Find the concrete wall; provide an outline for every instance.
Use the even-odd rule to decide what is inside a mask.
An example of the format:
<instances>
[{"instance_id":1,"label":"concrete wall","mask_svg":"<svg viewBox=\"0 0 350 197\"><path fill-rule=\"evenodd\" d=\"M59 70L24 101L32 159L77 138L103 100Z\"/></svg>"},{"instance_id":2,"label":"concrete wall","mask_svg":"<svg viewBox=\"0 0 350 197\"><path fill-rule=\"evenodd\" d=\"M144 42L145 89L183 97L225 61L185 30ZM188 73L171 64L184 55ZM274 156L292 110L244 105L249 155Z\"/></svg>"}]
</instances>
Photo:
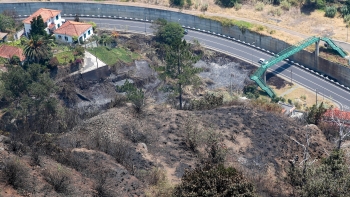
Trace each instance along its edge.
<instances>
[{"instance_id":1,"label":"concrete wall","mask_svg":"<svg viewBox=\"0 0 350 197\"><path fill-rule=\"evenodd\" d=\"M40 8L48 8L62 10L62 17L68 16L77 14L80 15L94 15L123 17L155 20L159 18L163 18L169 21L179 22L183 25L211 31L214 32L227 35L243 41L251 43L255 42L255 45L273 52L277 53L290 46L289 44L279 40L253 32L247 31L243 32L237 27L224 27L218 22L179 12L139 7L119 5L109 4L87 3L54 2L31 2L29 3L2 3L0 7L0 12L7 10L14 10L20 15L29 15ZM302 51L289 58L319 72L326 74L333 78L338 80L342 84L350 87L350 69L341 65L319 58L319 66L314 66L314 55L306 51Z\"/></svg>"},{"instance_id":2,"label":"concrete wall","mask_svg":"<svg viewBox=\"0 0 350 197\"><path fill-rule=\"evenodd\" d=\"M84 79L86 80L93 81L107 78L110 75L110 71L108 66L102 66L104 67L100 67L97 69L83 73L81 74Z\"/></svg>"}]
</instances>

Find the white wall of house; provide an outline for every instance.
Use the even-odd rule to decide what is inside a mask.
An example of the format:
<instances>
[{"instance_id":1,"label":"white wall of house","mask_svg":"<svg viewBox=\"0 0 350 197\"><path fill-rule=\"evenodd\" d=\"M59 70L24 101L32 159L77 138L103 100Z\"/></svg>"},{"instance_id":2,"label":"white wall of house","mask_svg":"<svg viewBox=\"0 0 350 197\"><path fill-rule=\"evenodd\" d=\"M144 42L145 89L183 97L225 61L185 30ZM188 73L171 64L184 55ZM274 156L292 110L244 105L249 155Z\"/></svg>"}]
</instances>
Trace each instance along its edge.
<instances>
[{"instance_id":1,"label":"white wall of house","mask_svg":"<svg viewBox=\"0 0 350 197\"><path fill-rule=\"evenodd\" d=\"M73 40L71 36L62 34L55 34L56 41L71 43L73 42Z\"/></svg>"},{"instance_id":2,"label":"white wall of house","mask_svg":"<svg viewBox=\"0 0 350 197\"><path fill-rule=\"evenodd\" d=\"M61 34L55 34L56 40L57 41L72 43L73 41L72 36ZM89 38L93 35L93 31L92 27L91 27L82 34L79 37L80 40L84 41Z\"/></svg>"},{"instance_id":3,"label":"white wall of house","mask_svg":"<svg viewBox=\"0 0 350 197\"><path fill-rule=\"evenodd\" d=\"M50 31L49 33L49 28L48 28L51 23L54 23L55 24L55 28L53 29L55 29L59 28L62 24L64 19L61 18L61 14L59 14L56 16L51 18L46 21L47 27L46 26L45 30L49 35ZM29 24L24 24L25 35L29 35L31 29L31 25Z\"/></svg>"}]
</instances>

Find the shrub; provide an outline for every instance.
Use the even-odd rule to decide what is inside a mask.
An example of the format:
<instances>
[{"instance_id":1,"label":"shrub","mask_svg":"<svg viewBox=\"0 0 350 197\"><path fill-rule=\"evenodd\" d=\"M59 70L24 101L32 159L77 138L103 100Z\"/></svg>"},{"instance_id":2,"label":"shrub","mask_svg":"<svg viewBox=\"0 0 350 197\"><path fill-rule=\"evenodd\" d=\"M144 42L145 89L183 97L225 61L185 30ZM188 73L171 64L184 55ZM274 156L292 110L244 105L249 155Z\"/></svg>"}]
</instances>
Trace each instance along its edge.
<instances>
[{"instance_id":1,"label":"shrub","mask_svg":"<svg viewBox=\"0 0 350 197\"><path fill-rule=\"evenodd\" d=\"M348 10L347 6L344 6L340 8L340 12L342 16L343 17L344 17L349 14L349 8Z\"/></svg>"},{"instance_id":2,"label":"shrub","mask_svg":"<svg viewBox=\"0 0 350 197\"><path fill-rule=\"evenodd\" d=\"M27 190L25 189L30 188L30 185L28 184L29 174L30 169L26 167L23 163L20 162L18 158L10 158L4 161L4 167L2 170L1 176L2 180L11 185L16 189L22 189Z\"/></svg>"},{"instance_id":3,"label":"shrub","mask_svg":"<svg viewBox=\"0 0 350 197\"><path fill-rule=\"evenodd\" d=\"M117 91L126 92L126 96L129 101L131 101L135 110L135 112L139 113L141 112L143 107L144 107L144 92L140 89L136 88L135 85L126 80L123 86L119 87L118 85L116 88Z\"/></svg>"},{"instance_id":4,"label":"shrub","mask_svg":"<svg viewBox=\"0 0 350 197\"><path fill-rule=\"evenodd\" d=\"M66 194L70 194L71 192L70 183L71 185L71 176L69 172L60 166L58 166L57 169L45 169L47 170L43 171L43 175L45 179L49 184L53 186L54 190L58 193Z\"/></svg>"},{"instance_id":5,"label":"shrub","mask_svg":"<svg viewBox=\"0 0 350 197\"><path fill-rule=\"evenodd\" d=\"M248 85L243 88L243 93L248 97L246 98L253 99L259 98L260 94L259 96L259 92L256 85L255 84L252 84Z\"/></svg>"},{"instance_id":6,"label":"shrub","mask_svg":"<svg viewBox=\"0 0 350 197\"><path fill-rule=\"evenodd\" d=\"M345 23L350 21L350 14L349 14L345 16L344 17L344 21Z\"/></svg>"},{"instance_id":7,"label":"shrub","mask_svg":"<svg viewBox=\"0 0 350 197\"><path fill-rule=\"evenodd\" d=\"M264 26L260 25L258 25L256 30L258 31L262 31L266 28Z\"/></svg>"},{"instance_id":8,"label":"shrub","mask_svg":"<svg viewBox=\"0 0 350 197\"><path fill-rule=\"evenodd\" d=\"M185 138L185 142L188 147L193 151L197 151L198 146L201 144L204 139L203 132L203 130L202 130L198 127L199 125L198 121L193 118L195 117L191 117L187 119L184 124Z\"/></svg>"},{"instance_id":9,"label":"shrub","mask_svg":"<svg viewBox=\"0 0 350 197\"><path fill-rule=\"evenodd\" d=\"M191 7L193 5L192 0L186 0L186 3L188 7Z\"/></svg>"},{"instance_id":10,"label":"shrub","mask_svg":"<svg viewBox=\"0 0 350 197\"><path fill-rule=\"evenodd\" d=\"M288 99L288 102L291 106L293 103L291 99Z\"/></svg>"},{"instance_id":11,"label":"shrub","mask_svg":"<svg viewBox=\"0 0 350 197\"><path fill-rule=\"evenodd\" d=\"M185 2L183 1L185 0L169 0L170 5L174 6L178 6L183 7Z\"/></svg>"},{"instance_id":12,"label":"shrub","mask_svg":"<svg viewBox=\"0 0 350 197\"><path fill-rule=\"evenodd\" d=\"M174 196L180 197L191 196L241 196L252 197L256 196L254 186L239 172L234 168L230 167L226 168L222 165L203 164L204 165L195 169L191 171L187 170L182 178L180 185L176 186L174 193Z\"/></svg>"},{"instance_id":13,"label":"shrub","mask_svg":"<svg viewBox=\"0 0 350 197\"><path fill-rule=\"evenodd\" d=\"M49 68L51 69L55 68L59 65L59 61L58 61L57 57L54 57L50 59L49 64Z\"/></svg>"},{"instance_id":14,"label":"shrub","mask_svg":"<svg viewBox=\"0 0 350 197\"><path fill-rule=\"evenodd\" d=\"M217 0L216 3L222 5L224 7L233 7L237 1L238 0Z\"/></svg>"},{"instance_id":15,"label":"shrub","mask_svg":"<svg viewBox=\"0 0 350 197\"><path fill-rule=\"evenodd\" d=\"M285 98L281 97L273 96L275 97L271 98L271 102L274 103L278 103L279 101L284 102L285 102Z\"/></svg>"},{"instance_id":16,"label":"shrub","mask_svg":"<svg viewBox=\"0 0 350 197\"><path fill-rule=\"evenodd\" d=\"M262 2L258 2L255 6L255 10L260 11L262 11L264 8L264 3Z\"/></svg>"},{"instance_id":17,"label":"shrub","mask_svg":"<svg viewBox=\"0 0 350 197\"><path fill-rule=\"evenodd\" d=\"M332 6L327 6L325 10L325 16L330 18L334 18L337 12L337 11L336 7Z\"/></svg>"},{"instance_id":18,"label":"shrub","mask_svg":"<svg viewBox=\"0 0 350 197\"><path fill-rule=\"evenodd\" d=\"M234 5L235 10L237 11L241 9L242 8L242 4L236 2Z\"/></svg>"},{"instance_id":19,"label":"shrub","mask_svg":"<svg viewBox=\"0 0 350 197\"><path fill-rule=\"evenodd\" d=\"M316 0L315 4L316 2L316 7L317 9L321 9L321 10L325 9L325 0Z\"/></svg>"},{"instance_id":20,"label":"shrub","mask_svg":"<svg viewBox=\"0 0 350 197\"><path fill-rule=\"evenodd\" d=\"M194 100L190 102L190 106L188 106L188 109L191 110L199 110L212 109L219 106L223 105L223 95L216 95L208 93L206 93L203 98L198 100Z\"/></svg>"},{"instance_id":21,"label":"shrub","mask_svg":"<svg viewBox=\"0 0 350 197\"><path fill-rule=\"evenodd\" d=\"M284 10L289 11L291 7L291 5L287 0L283 0L281 3L281 8Z\"/></svg>"},{"instance_id":22,"label":"shrub","mask_svg":"<svg viewBox=\"0 0 350 197\"><path fill-rule=\"evenodd\" d=\"M202 7L199 9L203 12L207 11L208 7L208 4L204 4L200 6Z\"/></svg>"}]
</instances>

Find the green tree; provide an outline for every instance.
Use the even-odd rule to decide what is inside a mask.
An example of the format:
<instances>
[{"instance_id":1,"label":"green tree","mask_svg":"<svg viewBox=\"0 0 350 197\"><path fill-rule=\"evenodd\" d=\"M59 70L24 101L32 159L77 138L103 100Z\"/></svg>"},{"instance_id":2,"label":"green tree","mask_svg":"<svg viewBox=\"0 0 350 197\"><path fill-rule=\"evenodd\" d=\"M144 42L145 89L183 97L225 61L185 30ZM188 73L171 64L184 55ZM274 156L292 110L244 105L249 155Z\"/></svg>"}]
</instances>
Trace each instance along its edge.
<instances>
[{"instance_id":1,"label":"green tree","mask_svg":"<svg viewBox=\"0 0 350 197\"><path fill-rule=\"evenodd\" d=\"M325 107L324 106L323 102L318 106L317 106L314 104L309 111L307 116L306 119L307 123L309 124L313 124L318 125L320 122L323 115L326 111Z\"/></svg>"},{"instance_id":2,"label":"green tree","mask_svg":"<svg viewBox=\"0 0 350 197\"><path fill-rule=\"evenodd\" d=\"M203 164L205 165L196 168L190 171L186 171L182 179L180 184L176 187L174 192L174 196L179 197L196 197L200 196L205 197L213 196L218 197L256 197L255 190L253 184L249 182L242 174L242 173L231 167L226 168L222 165Z\"/></svg>"},{"instance_id":3,"label":"green tree","mask_svg":"<svg viewBox=\"0 0 350 197\"><path fill-rule=\"evenodd\" d=\"M32 64L27 69L17 66L8 66L8 72L2 74L0 79L3 84L3 97L11 104L8 107L9 111L13 117L22 120L22 122L28 126L27 129L35 130L39 132L46 132L50 124L50 121L55 119L58 112L57 107L58 103L55 97L51 97L57 89L54 83L49 77L49 73L45 72L45 68L41 65L37 64Z\"/></svg>"},{"instance_id":4,"label":"green tree","mask_svg":"<svg viewBox=\"0 0 350 197\"><path fill-rule=\"evenodd\" d=\"M15 22L12 17L1 14L0 15L0 31L4 32L8 32L15 27Z\"/></svg>"},{"instance_id":5,"label":"green tree","mask_svg":"<svg viewBox=\"0 0 350 197\"><path fill-rule=\"evenodd\" d=\"M184 86L189 85L195 85L199 83L199 78L196 74L202 70L200 68L196 68L192 65L200 59L200 56L194 54L191 50L191 44L183 40L180 44L171 46L167 48L166 62L165 73L164 71L165 76L173 80L173 85L174 93L178 95L179 99L179 106L182 110L182 90Z\"/></svg>"},{"instance_id":6,"label":"green tree","mask_svg":"<svg viewBox=\"0 0 350 197\"><path fill-rule=\"evenodd\" d=\"M32 35L30 40L28 40L24 48L24 53L28 61L36 62L37 63L42 62L49 59L52 55L50 52L50 48L46 39L43 37L36 35Z\"/></svg>"},{"instance_id":7,"label":"green tree","mask_svg":"<svg viewBox=\"0 0 350 197\"><path fill-rule=\"evenodd\" d=\"M176 46L180 44L182 39L184 35L184 31L180 24L179 23L169 22L163 19L159 19L154 23L152 27L155 31L154 30L154 34L157 40L161 43L166 44L172 46Z\"/></svg>"},{"instance_id":8,"label":"green tree","mask_svg":"<svg viewBox=\"0 0 350 197\"><path fill-rule=\"evenodd\" d=\"M46 26L47 27L44 22L41 15L38 16L33 18L31 22L30 21L31 25L30 35L31 37L34 36L42 36L46 37L47 36L47 32L45 30Z\"/></svg>"},{"instance_id":9,"label":"green tree","mask_svg":"<svg viewBox=\"0 0 350 197\"><path fill-rule=\"evenodd\" d=\"M335 150L326 158L322 159L320 165L314 164L307 169L305 174L301 173L302 171L298 165L292 165L288 173L288 179L294 189L295 196L308 197L313 197L317 196L324 197L345 197L349 195L350 189L350 181L349 168L348 168L345 160L344 153L340 150Z\"/></svg>"}]
</instances>

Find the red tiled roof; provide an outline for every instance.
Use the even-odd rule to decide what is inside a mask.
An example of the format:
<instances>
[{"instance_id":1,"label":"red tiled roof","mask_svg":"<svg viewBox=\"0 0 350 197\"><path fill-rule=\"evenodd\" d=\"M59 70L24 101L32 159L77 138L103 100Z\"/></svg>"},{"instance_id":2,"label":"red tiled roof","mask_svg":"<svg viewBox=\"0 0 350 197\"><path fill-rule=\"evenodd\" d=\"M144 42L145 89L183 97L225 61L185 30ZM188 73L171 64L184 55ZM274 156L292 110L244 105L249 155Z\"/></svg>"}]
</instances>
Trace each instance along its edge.
<instances>
[{"instance_id":1,"label":"red tiled roof","mask_svg":"<svg viewBox=\"0 0 350 197\"><path fill-rule=\"evenodd\" d=\"M330 109L325 112L324 117L329 118L333 117L332 116L332 115L336 118L340 119L341 120L349 120L350 122L350 112L344 111L338 110L340 109L334 108L336 109Z\"/></svg>"},{"instance_id":2,"label":"red tiled roof","mask_svg":"<svg viewBox=\"0 0 350 197\"><path fill-rule=\"evenodd\" d=\"M47 20L58 15L62 11L58 10L55 10L43 8L41 8L35 12L27 18L23 20L23 23L30 24L30 23L34 17L36 17L40 15L41 15L41 18L42 16L44 22L47 22Z\"/></svg>"},{"instance_id":3,"label":"red tiled roof","mask_svg":"<svg viewBox=\"0 0 350 197\"><path fill-rule=\"evenodd\" d=\"M73 36L79 36L85 32L87 30L93 26L91 25L86 23L82 23L73 21L67 21L60 27L54 31L55 34L59 34Z\"/></svg>"},{"instance_id":4,"label":"red tiled roof","mask_svg":"<svg viewBox=\"0 0 350 197\"><path fill-rule=\"evenodd\" d=\"M21 61L25 60L25 55L24 57L23 50L21 48L12 46L5 45L1 45L3 46L0 46L0 57L6 58L10 58L15 55L19 57Z\"/></svg>"}]
</instances>

